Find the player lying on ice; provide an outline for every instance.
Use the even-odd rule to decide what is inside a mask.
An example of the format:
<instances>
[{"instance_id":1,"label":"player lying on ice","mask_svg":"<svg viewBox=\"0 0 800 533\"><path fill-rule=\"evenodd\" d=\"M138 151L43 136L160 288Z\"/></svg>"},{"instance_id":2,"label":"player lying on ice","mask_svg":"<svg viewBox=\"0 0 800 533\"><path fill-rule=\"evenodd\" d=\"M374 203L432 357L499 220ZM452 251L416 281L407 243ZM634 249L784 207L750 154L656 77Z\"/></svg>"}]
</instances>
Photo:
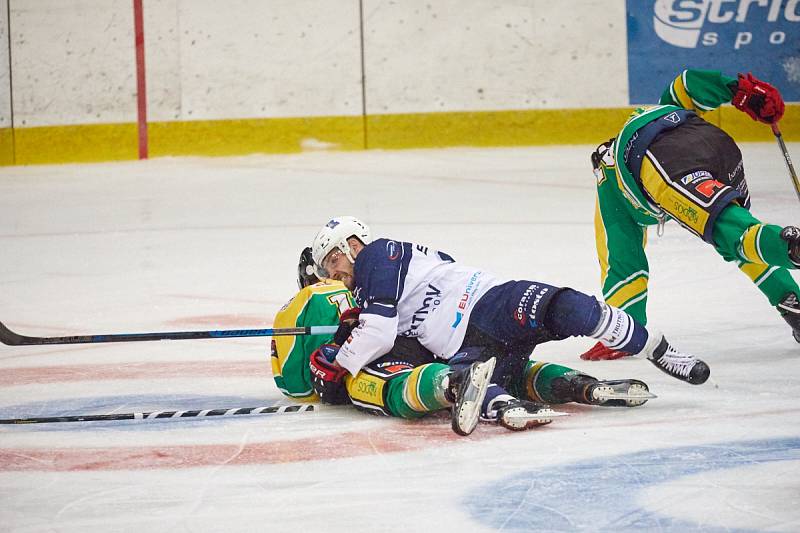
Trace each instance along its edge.
<instances>
[{"instance_id":1,"label":"player lying on ice","mask_svg":"<svg viewBox=\"0 0 800 533\"><path fill-rule=\"evenodd\" d=\"M742 272L750 278L792 328L794 338L800 343L800 290L788 270L800 267L800 229L763 223L749 212L750 201L741 152L732 138L719 128L701 118L703 114L729 102L755 120L770 124L776 124L784 113L784 104L779 91L749 74L730 79L717 71L685 70L671 82L660 98L660 105L637 108L616 137L599 146L591 156L597 183L595 230L603 296L606 303L624 310L643 325L647 323L646 307L649 270L645 250L647 225L659 225L660 234L666 221L673 219L716 249L725 261L735 261ZM580 357L584 359L612 359L629 355L627 350L609 348L599 343Z\"/></svg>"},{"instance_id":2,"label":"player lying on ice","mask_svg":"<svg viewBox=\"0 0 800 533\"><path fill-rule=\"evenodd\" d=\"M607 406L638 406L653 397L643 382L636 380L601 381L575 370L559 365L528 360L527 356L516 359L507 358L495 367L491 381L503 382L505 389L489 382L490 366L475 361L485 359L479 347L453 357L463 362L448 365L446 361L436 358L413 337L397 337L388 353L369 363L353 376L329 361L359 322L359 310L354 305L351 293L341 282L327 279L320 281L312 271L311 248L306 248L301 255L298 268L299 293L279 311L274 320L275 327L299 327L341 324L335 336L275 337L272 342L272 368L276 385L286 396L321 400L328 403L352 403L358 408L371 413L413 419L435 411L451 408L486 386L488 391L481 405L481 416L485 421L497 423L509 429L520 430L549 422L555 414L546 404L573 402ZM460 433L472 431L464 418L454 417L460 423L453 428Z\"/></svg>"},{"instance_id":3,"label":"player lying on ice","mask_svg":"<svg viewBox=\"0 0 800 533\"><path fill-rule=\"evenodd\" d=\"M677 351L659 334L651 334L626 314L577 291L536 282L500 280L485 272L459 265L449 255L418 245L385 239L372 240L369 229L354 217L340 217L332 220L319 231L312 246L314 261L319 277L340 280L352 291L361 310L359 325L337 350L332 348L327 359L333 361L326 375L341 377L347 371L354 377L362 369L391 350L397 336L417 339L434 356L466 367L476 383L475 399L455 397L453 425L457 432L466 434L473 430L482 407L486 416L492 414L483 401L497 356L499 373L493 379L493 394L503 395L501 375L523 368L537 343L579 335L586 335L606 342L613 348L630 350L648 357L661 370L690 383L700 384L708 378L709 368L697 358Z\"/></svg>"}]
</instances>

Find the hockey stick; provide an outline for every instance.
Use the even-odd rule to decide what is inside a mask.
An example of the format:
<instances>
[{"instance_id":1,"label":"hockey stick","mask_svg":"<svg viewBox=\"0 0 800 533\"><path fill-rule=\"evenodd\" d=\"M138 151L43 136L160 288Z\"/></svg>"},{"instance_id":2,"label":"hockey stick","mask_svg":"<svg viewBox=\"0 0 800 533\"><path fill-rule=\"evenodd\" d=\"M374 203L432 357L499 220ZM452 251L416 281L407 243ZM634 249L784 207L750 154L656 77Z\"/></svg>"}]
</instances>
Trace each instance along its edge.
<instances>
[{"instance_id":1,"label":"hockey stick","mask_svg":"<svg viewBox=\"0 0 800 533\"><path fill-rule=\"evenodd\" d=\"M314 411L314 406L310 404L299 405L241 408L215 409L176 411L157 411L142 413L127 413L96 415L79 415L4 419L0 419L0 424L29 424L75 422L121 420L184 419L191 418L195 419L199 418L226 417L240 415L282 414Z\"/></svg>"},{"instance_id":2,"label":"hockey stick","mask_svg":"<svg viewBox=\"0 0 800 533\"><path fill-rule=\"evenodd\" d=\"M800 182L794 168L784 140L776 122L771 125L773 133L777 140L783 155L799 201L800 199Z\"/></svg>"},{"instance_id":3,"label":"hockey stick","mask_svg":"<svg viewBox=\"0 0 800 533\"><path fill-rule=\"evenodd\" d=\"M339 326L316 326L292 328L200 331L166 332L137 333L48 337L37 337L20 335L8 329L4 324L0 323L0 342L10 346L30 345L71 344L144 341L163 340L176 340L243 337L274 336L313 335L334 334Z\"/></svg>"}]
</instances>

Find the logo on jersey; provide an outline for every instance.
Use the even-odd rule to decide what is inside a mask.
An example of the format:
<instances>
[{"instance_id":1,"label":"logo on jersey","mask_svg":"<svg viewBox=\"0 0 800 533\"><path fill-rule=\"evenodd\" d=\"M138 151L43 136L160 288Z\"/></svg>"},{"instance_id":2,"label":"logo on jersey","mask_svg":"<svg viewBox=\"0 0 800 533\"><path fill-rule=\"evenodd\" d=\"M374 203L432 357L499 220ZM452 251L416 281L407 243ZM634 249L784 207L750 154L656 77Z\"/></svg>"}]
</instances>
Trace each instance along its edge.
<instances>
[{"instance_id":1,"label":"logo on jersey","mask_svg":"<svg viewBox=\"0 0 800 533\"><path fill-rule=\"evenodd\" d=\"M537 284L531 284L523 293L514 314L515 319L523 328L526 324L526 318L530 327L536 327L539 322L537 314L543 297L550 291L550 287L542 287Z\"/></svg>"},{"instance_id":2,"label":"logo on jersey","mask_svg":"<svg viewBox=\"0 0 800 533\"><path fill-rule=\"evenodd\" d=\"M682 177L680 180L683 185L688 185L695 182L705 179L713 179L713 176L707 171L696 171Z\"/></svg>"},{"instance_id":3,"label":"logo on jersey","mask_svg":"<svg viewBox=\"0 0 800 533\"><path fill-rule=\"evenodd\" d=\"M681 220L695 224L697 224L699 219L699 212L694 206L688 205L679 200L675 200L673 207L675 213Z\"/></svg>"},{"instance_id":4,"label":"logo on jersey","mask_svg":"<svg viewBox=\"0 0 800 533\"><path fill-rule=\"evenodd\" d=\"M539 309L539 305L544 297L544 295L550 292L550 287L542 287L536 294L533 298L533 303L531 306L531 311L532 312L528 313L529 323L532 328L534 328L538 325L539 321L537 315Z\"/></svg>"},{"instance_id":5,"label":"logo on jersey","mask_svg":"<svg viewBox=\"0 0 800 533\"><path fill-rule=\"evenodd\" d=\"M667 121L672 123L675 124L679 123L682 120L677 112L673 112L661 118Z\"/></svg>"},{"instance_id":6,"label":"logo on jersey","mask_svg":"<svg viewBox=\"0 0 800 533\"><path fill-rule=\"evenodd\" d=\"M388 259L392 261L397 260L401 255L402 249L402 245L401 245L395 241L388 241L386 244Z\"/></svg>"},{"instance_id":7,"label":"logo on jersey","mask_svg":"<svg viewBox=\"0 0 800 533\"><path fill-rule=\"evenodd\" d=\"M469 304L469 300L472 294L477 280L481 273L482 272L475 272L472 276L468 282L458 304L458 309L465 310Z\"/></svg>"},{"instance_id":8,"label":"logo on jersey","mask_svg":"<svg viewBox=\"0 0 800 533\"><path fill-rule=\"evenodd\" d=\"M432 313L441 303L441 291L432 284L428 284L422 304L412 315L410 328L402 333L402 336L414 337L418 336L417 328L421 325L431 312Z\"/></svg>"},{"instance_id":9,"label":"logo on jersey","mask_svg":"<svg viewBox=\"0 0 800 533\"><path fill-rule=\"evenodd\" d=\"M684 176L675 182L676 188L684 192L686 196L695 201L703 208L708 208L723 193L729 189L726 185L715 179L711 173L707 171L696 171ZM681 214L696 222L698 213L692 209L688 208L681 210Z\"/></svg>"},{"instance_id":10,"label":"logo on jersey","mask_svg":"<svg viewBox=\"0 0 800 533\"><path fill-rule=\"evenodd\" d=\"M483 272L478 271L473 274L467 283L457 305L458 311L457 310L454 322L450 327L454 329L459 325L463 317L463 313L471 304L471 298L478 283L478 279Z\"/></svg>"},{"instance_id":11,"label":"logo on jersey","mask_svg":"<svg viewBox=\"0 0 800 533\"><path fill-rule=\"evenodd\" d=\"M538 285L532 284L525 290L519 302L515 312L515 320L522 326L524 326L526 321L526 307L535 290L538 288Z\"/></svg>"},{"instance_id":12,"label":"logo on jersey","mask_svg":"<svg viewBox=\"0 0 800 533\"><path fill-rule=\"evenodd\" d=\"M696 187L695 190L700 194L709 199L713 197L716 193L726 186L720 182L716 180L710 179L712 180L707 180Z\"/></svg>"},{"instance_id":13,"label":"logo on jersey","mask_svg":"<svg viewBox=\"0 0 800 533\"><path fill-rule=\"evenodd\" d=\"M728 179L729 182L733 182L736 177L740 174L743 173L743 160L740 159L737 165L731 173L730 171L727 175Z\"/></svg>"}]
</instances>

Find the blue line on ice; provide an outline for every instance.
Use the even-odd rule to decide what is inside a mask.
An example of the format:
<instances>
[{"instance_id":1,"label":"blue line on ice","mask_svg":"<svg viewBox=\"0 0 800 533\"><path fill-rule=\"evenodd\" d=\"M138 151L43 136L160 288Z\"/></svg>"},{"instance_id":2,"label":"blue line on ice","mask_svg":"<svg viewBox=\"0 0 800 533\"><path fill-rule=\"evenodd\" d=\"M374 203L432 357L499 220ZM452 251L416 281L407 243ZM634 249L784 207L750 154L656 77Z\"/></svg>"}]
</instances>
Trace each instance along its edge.
<instances>
[{"instance_id":1,"label":"blue line on ice","mask_svg":"<svg viewBox=\"0 0 800 533\"><path fill-rule=\"evenodd\" d=\"M598 458L521 473L481 487L469 493L464 500L469 513L478 521L487 526L505 531L523 530L528 531L650 531L669 532L704 531L729 533L751 531L691 522L657 514L642 507L637 500L646 488L693 474L775 462L800 460L800 437L770 440L716 443L711 445L691 446L648 450L625 455Z\"/></svg>"}]
</instances>

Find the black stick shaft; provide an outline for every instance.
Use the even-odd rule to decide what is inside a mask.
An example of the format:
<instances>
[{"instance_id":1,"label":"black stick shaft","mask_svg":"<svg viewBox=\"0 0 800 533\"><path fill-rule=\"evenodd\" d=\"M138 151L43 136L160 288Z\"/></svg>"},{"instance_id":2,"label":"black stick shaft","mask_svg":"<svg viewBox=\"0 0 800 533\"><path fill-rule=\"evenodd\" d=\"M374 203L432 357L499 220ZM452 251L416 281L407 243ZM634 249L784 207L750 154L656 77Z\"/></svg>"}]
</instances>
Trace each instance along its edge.
<instances>
[{"instance_id":1,"label":"black stick shaft","mask_svg":"<svg viewBox=\"0 0 800 533\"><path fill-rule=\"evenodd\" d=\"M0 323L0 340L3 344L15 346L25 345L76 344L168 340L178 340L220 338L272 336L301 335L319 335L335 333L337 326L317 326L293 328L261 329L193 331L133 333L50 337L38 337L21 335L10 330L4 324Z\"/></svg>"},{"instance_id":2,"label":"black stick shaft","mask_svg":"<svg viewBox=\"0 0 800 533\"><path fill-rule=\"evenodd\" d=\"M773 123L772 126L772 131L776 138L784 158L799 201L800 199L800 181L795 170L787 148L777 123Z\"/></svg>"},{"instance_id":3,"label":"black stick shaft","mask_svg":"<svg viewBox=\"0 0 800 533\"><path fill-rule=\"evenodd\" d=\"M180 419L192 419L226 417L241 415L281 414L314 411L314 406L310 404L297 405L239 408L230 408L180 411L158 411L139 413L128 413L58 416L52 417L39 417L4 419L0 419L0 424L31 424L98 421L131 420Z\"/></svg>"}]
</instances>

